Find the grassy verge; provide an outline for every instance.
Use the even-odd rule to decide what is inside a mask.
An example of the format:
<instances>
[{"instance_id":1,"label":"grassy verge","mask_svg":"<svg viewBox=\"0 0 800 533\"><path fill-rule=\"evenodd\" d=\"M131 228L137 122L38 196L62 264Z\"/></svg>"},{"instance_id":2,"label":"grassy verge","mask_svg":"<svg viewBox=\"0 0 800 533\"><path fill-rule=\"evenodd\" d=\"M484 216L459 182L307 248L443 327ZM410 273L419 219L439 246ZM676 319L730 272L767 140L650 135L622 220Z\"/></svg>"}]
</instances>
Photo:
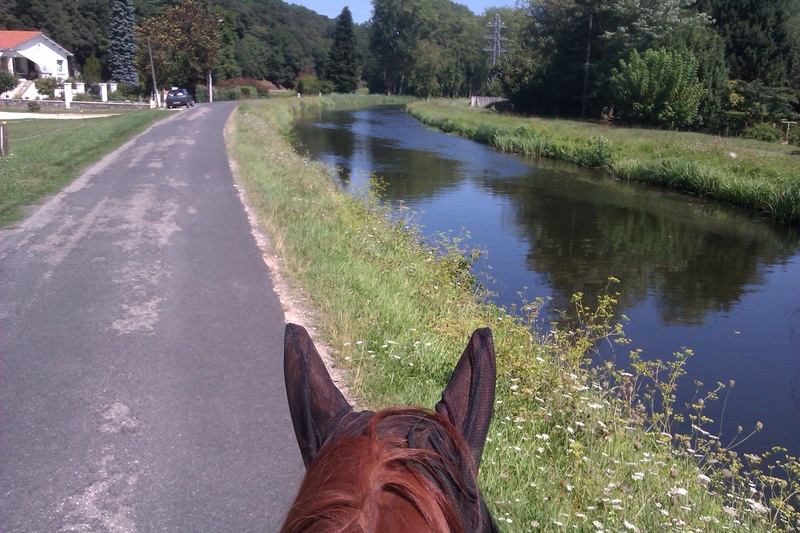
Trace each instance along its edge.
<instances>
[{"instance_id":1,"label":"grassy verge","mask_svg":"<svg viewBox=\"0 0 800 533\"><path fill-rule=\"evenodd\" d=\"M35 203L48 195L56 192L75 179L83 168L98 160L141 131L156 120L167 116L156 110L140 110L103 118L60 120L53 119L43 120L26 119L5 121L11 155L0 159L0 226L19 219L24 215L23 207Z\"/></svg>"},{"instance_id":2,"label":"grassy verge","mask_svg":"<svg viewBox=\"0 0 800 533\"><path fill-rule=\"evenodd\" d=\"M764 489L775 479L744 468L746 460L703 433L702 399L687 409L697 429L692 435L677 437L669 433L677 415L669 399L687 354L679 354L673 363L639 363L632 373L588 368L585 355L594 343L620 333L613 319L613 295L587 305L576 296L574 303L582 321L575 328L545 336L531 335L530 324L535 320L537 305L524 307L525 319L476 301L469 263L456 243L444 241L437 248L423 244L417 233L392 223L376 198L351 199L331 181L330 170L295 153L287 137L294 115L305 107L376 103L375 99L279 99L241 104L232 117L232 134L228 136L229 153L237 163L237 173L292 283L306 294L317 312L317 325L334 348L337 364L349 368L350 384L361 405L377 407L400 403L433 406L473 328L491 326L498 355L498 392L496 410L481 469L481 488L503 531L653 531L790 530L799 523L790 504L796 504L797 462L789 459L785 467L795 481L764 497Z\"/></svg>"},{"instance_id":3,"label":"grassy verge","mask_svg":"<svg viewBox=\"0 0 800 533\"><path fill-rule=\"evenodd\" d=\"M585 166L604 168L617 178L640 181L711 198L767 213L780 221L800 222L800 147L734 138L723 138L702 134L612 127L605 125L563 120L501 115L469 106L465 100L433 100L428 102L420 101L409 106L409 112L426 124L494 146L499 150L565 160Z\"/></svg>"}]
</instances>

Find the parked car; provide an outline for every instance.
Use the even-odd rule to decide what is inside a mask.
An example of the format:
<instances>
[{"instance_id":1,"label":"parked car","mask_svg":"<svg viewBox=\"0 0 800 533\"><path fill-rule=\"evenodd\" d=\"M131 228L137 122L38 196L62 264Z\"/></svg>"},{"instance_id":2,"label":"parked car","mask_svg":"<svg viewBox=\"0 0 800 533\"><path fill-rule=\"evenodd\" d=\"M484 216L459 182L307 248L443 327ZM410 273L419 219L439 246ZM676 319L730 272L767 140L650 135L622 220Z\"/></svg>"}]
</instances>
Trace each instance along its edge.
<instances>
[{"instance_id":1,"label":"parked car","mask_svg":"<svg viewBox=\"0 0 800 533\"><path fill-rule=\"evenodd\" d=\"M171 109L171 108L179 106L194 107L194 100L187 90L182 88L178 89L173 88L168 93L166 97L166 107Z\"/></svg>"}]
</instances>

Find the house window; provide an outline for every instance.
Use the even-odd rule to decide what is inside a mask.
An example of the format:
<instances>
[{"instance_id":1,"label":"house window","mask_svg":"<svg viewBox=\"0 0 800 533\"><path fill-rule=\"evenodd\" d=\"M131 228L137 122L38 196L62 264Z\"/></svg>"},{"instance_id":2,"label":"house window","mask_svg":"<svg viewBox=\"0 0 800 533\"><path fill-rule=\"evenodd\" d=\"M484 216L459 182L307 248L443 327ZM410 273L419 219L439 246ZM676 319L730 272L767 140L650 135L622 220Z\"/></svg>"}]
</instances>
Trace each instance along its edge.
<instances>
[{"instance_id":1,"label":"house window","mask_svg":"<svg viewBox=\"0 0 800 533\"><path fill-rule=\"evenodd\" d=\"M63 60L58 60L56 61L57 65L57 72L59 73L63 73Z\"/></svg>"}]
</instances>

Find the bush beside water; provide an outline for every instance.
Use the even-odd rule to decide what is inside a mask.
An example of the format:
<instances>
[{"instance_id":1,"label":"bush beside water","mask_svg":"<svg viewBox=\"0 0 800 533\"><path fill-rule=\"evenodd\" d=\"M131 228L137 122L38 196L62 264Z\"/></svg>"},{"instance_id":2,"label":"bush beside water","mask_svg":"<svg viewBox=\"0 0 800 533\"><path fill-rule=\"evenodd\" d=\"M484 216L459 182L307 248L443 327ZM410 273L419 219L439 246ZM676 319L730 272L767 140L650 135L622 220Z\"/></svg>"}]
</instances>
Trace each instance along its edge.
<instances>
[{"instance_id":1,"label":"bush beside water","mask_svg":"<svg viewBox=\"0 0 800 533\"><path fill-rule=\"evenodd\" d=\"M614 279L609 280L609 295L588 303L579 294L572 300L580 320L570 327L547 334L535 333L542 301L532 302L513 313L481 302L469 270L475 253L461 249L459 240L442 235L436 244L425 241L415 229L391 221L390 210L374 196L352 199L333 183L332 170L295 154L287 137L296 112L317 107L363 105L392 101L357 97L325 97L310 99L280 99L242 104L230 120L229 150L237 165L237 179L243 184L288 278L314 306L314 324L333 348L337 366L349 368L349 383L361 406L377 407L400 403L432 406L473 328L491 326L498 357L497 405L480 472L481 488L503 531L790 531L800 525L796 511L799 470L797 461L779 449L760 456L739 456L734 447L750 433L746 431L722 443L707 431L711 421L703 414L704 405L724 392L722 385L699 395L691 406L678 406L670 399L690 358L690 351L677 352L671 361L646 362L636 351L631 354L634 363L627 373L609 363L589 367L588 355L599 341L625 343L615 312ZM473 126L475 135L494 139L518 126L504 124L498 129ZM606 158L606 143L586 141L587 160ZM675 422L681 419L692 422L691 435L673 435ZM759 468L778 459L782 461L777 469ZM530 131L520 131L518 137L536 139ZM569 154L575 147L564 145L559 153Z\"/></svg>"}]
</instances>

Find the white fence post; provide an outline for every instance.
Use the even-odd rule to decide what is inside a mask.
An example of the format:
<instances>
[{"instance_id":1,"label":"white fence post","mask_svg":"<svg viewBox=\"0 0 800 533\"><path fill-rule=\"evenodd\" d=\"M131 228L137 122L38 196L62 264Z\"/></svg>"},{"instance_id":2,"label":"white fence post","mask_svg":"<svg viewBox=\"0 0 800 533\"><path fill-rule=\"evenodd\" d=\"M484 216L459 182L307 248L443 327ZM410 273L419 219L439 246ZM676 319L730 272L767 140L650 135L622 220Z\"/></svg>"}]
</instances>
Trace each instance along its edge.
<instances>
[{"instance_id":1,"label":"white fence post","mask_svg":"<svg viewBox=\"0 0 800 533\"><path fill-rule=\"evenodd\" d=\"M71 109L71 102L73 98L72 91L72 84L66 81L63 86L64 87L64 91L65 109Z\"/></svg>"}]
</instances>

